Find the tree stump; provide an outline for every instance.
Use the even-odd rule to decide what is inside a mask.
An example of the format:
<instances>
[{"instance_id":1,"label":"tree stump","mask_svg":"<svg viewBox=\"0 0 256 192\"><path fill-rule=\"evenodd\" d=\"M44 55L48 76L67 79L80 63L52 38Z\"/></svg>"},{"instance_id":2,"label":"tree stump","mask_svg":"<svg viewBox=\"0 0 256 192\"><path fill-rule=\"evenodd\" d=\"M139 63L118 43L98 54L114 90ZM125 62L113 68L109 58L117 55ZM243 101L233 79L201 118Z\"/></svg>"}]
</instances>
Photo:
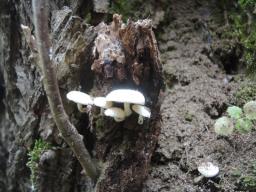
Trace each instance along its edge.
<instances>
[{"instance_id":1,"label":"tree stump","mask_svg":"<svg viewBox=\"0 0 256 192\"><path fill-rule=\"evenodd\" d=\"M109 25L102 23L95 27L89 26L75 13L80 8L75 6L72 11L69 7L60 8L65 4L61 1L51 1L50 7L51 13L51 35L53 44L52 49L52 57L56 67L58 80L66 111L69 115L71 120L76 126L80 134L84 136L85 143L92 156L99 165L102 174L94 187L88 178L81 174L81 168L69 148L60 137L52 118L41 82L40 70L20 28L21 23L33 29L31 6L29 1L1 3L0 14L4 20L0 25L0 31L2 35L0 42L0 70L0 106L4 106L0 112L0 155L1 159L0 176L0 191L30 191L29 170L26 166L28 152L33 146L36 139L41 138L51 143L54 147L43 155L39 162L38 191L90 191L94 190L98 192L117 191L140 191L147 174L151 158L160 130L160 117L159 113L161 98L161 91L163 83L162 76L162 70L157 45L150 20L129 21L124 25L119 15L114 15L113 20ZM152 114L150 119L145 119L143 125L137 124L138 116L134 113L123 121L118 123L109 117L101 116L99 109L93 108L86 113L80 114L75 105L66 100L67 91L80 90L95 96L106 96L112 89L127 88L141 91L146 99L146 106L150 108ZM102 50L93 50L96 41L103 33L110 43L108 46L104 45ZM116 51L106 59L102 56L105 49L115 47ZM81 1L76 1L77 6L82 5ZM120 58L114 54L119 53Z\"/></svg>"},{"instance_id":2,"label":"tree stump","mask_svg":"<svg viewBox=\"0 0 256 192\"><path fill-rule=\"evenodd\" d=\"M100 44L100 49L96 56L92 65L92 69L95 74L95 82L91 92L94 96L105 95L112 90L123 88L141 91L146 99L146 105L152 110L152 117L144 121L143 125L137 124L138 115L133 114L125 119L125 121L118 123L108 117L100 116L98 111L92 113L92 126L97 138L95 143L96 157L103 161L103 177L99 181L97 185L97 191L140 191L144 180L146 178L151 156L157 140L160 129L159 101L159 97L162 86L162 70L157 46L150 20L140 20L136 22L128 21L126 26L122 21L120 15L113 15L113 22L109 25L102 23L95 28L98 36L96 37L95 44Z\"/></svg>"}]
</instances>

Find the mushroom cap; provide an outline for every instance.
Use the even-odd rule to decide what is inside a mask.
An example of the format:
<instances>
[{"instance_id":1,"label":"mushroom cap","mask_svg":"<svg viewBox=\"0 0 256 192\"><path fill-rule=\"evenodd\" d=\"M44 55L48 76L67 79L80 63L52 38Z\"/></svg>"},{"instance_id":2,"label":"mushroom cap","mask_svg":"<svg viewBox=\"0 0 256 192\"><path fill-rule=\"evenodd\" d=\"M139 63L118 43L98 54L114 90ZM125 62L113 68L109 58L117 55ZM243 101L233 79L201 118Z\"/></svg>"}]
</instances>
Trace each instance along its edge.
<instances>
[{"instance_id":1,"label":"mushroom cap","mask_svg":"<svg viewBox=\"0 0 256 192\"><path fill-rule=\"evenodd\" d=\"M105 97L95 97L94 100L94 105L95 105L102 108L108 108L112 107L112 102L111 101L107 101Z\"/></svg>"},{"instance_id":2,"label":"mushroom cap","mask_svg":"<svg viewBox=\"0 0 256 192\"><path fill-rule=\"evenodd\" d=\"M204 177L208 178L215 177L217 174L218 176L219 171L219 167L216 166L212 164L214 163L209 162L205 162L203 163L199 166L198 165L198 170Z\"/></svg>"},{"instance_id":3,"label":"mushroom cap","mask_svg":"<svg viewBox=\"0 0 256 192\"><path fill-rule=\"evenodd\" d=\"M20 25L23 30L27 30L31 29L27 26L22 24Z\"/></svg>"},{"instance_id":4,"label":"mushroom cap","mask_svg":"<svg viewBox=\"0 0 256 192\"><path fill-rule=\"evenodd\" d=\"M106 96L106 100L109 101L111 101L123 103L128 103L139 104L144 105L145 103L145 98L141 92L135 90L127 89L118 89L113 91L112 91Z\"/></svg>"},{"instance_id":5,"label":"mushroom cap","mask_svg":"<svg viewBox=\"0 0 256 192\"><path fill-rule=\"evenodd\" d=\"M149 108L141 105L133 105L132 107L133 111L134 111L140 115L147 118L150 118L151 114L151 112Z\"/></svg>"},{"instance_id":6,"label":"mushroom cap","mask_svg":"<svg viewBox=\"0 0 256 192\"><path fill-rule=\"evenodd\" d=\"M112 107L107 109L104 111L104 113L107 117L108 116L115 118L115 120L119 121L123 121L125 118L125 114L124 110L120 109L122 108L114 107Z\"/></svg>"},{"instance_id":7,"label":"mushroom cap","mask_svg":"<svg viewBox=\"0 0 256 192\"><path fill-rule=\"evenodd\" d=\"M67 99L68 99L76 103L84 105L93 105L93 98L89 95L85 93L78 91L71 91L66 95Z\"/></svg>"}]
</instances>

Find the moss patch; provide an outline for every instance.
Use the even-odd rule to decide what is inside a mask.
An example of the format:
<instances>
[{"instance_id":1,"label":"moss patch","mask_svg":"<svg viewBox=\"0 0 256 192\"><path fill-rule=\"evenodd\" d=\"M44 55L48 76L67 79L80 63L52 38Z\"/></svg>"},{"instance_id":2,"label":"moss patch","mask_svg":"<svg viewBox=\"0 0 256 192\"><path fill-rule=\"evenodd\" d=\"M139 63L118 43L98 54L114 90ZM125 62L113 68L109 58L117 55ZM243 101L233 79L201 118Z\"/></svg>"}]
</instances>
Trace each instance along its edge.
<instances>
[{"instance_id":1,"label":"moss patch","mask_svg":"<svg viewBox=\"0 0 256 192\"><path fill-rule=\"evenodd\" d=\"M255 78L256 70L256 53L255 49L256 39L256 22L254 11L254 5L255 7L256 0L238 0L233 4L237 5L230 11L229 16L230 24L229 29L227 34L232 38L238 40L243 47L244 52L243 55L242 60L246 65L247 70L248 74L250 77Z\"/></svg>"},{"instance_id":2,"label":"moss patch","mask_svg":"<svg viewBox=\"0 0 256 192\"><path fill-rule=\"evenodd\" d=\"M256 160L254 160L250 162L247 167L246 172L243 173L239 171L239 174L233 174L233 177L237 178L237 185L239 190L246 191L255 191L256 187Z\"/></svg>"},{"instance_id":3,"label":"moss patch","mask_svg":"<svg viewBox=\"0 0 256 192\"><path fill-rule=\"evenodd\" d=\"M235 93L234 97L235 95L235 101L238 106L242 106L243 105L247 102L253 100L255 100L256 98L256 84L251 83L249 84L244 85Z\"/></svg>"},{"instance_id":4,"label":"moss patch","mask_svg":"<svg viewBox=\"0 0 256 192\"><path fill-rule=\"evenodd\" d=\"M27 165L29 168L31 172L30 178L31 180L32 189L35 189L36 187L36 176L38 172L38 166L40 158L43 152L53 147L48 143L42 140L43 139L39 139L35 141L35 143L34 148L30 151L28 152L29 160L27 163Z\"/></svg>"}]
</instances>

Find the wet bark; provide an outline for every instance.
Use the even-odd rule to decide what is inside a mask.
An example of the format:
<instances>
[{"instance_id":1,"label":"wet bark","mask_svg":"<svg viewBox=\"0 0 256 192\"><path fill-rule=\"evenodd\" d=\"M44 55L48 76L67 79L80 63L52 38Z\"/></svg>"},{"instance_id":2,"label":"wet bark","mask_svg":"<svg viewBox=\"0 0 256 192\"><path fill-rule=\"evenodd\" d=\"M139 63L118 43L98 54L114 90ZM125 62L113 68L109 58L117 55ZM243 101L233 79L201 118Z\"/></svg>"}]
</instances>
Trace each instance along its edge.
<instances>
[{"instance_id":1,"label":"wet bark","mask_svg":"<svg viewBox=\"0 0 256 192\"><path fill-rule=\"evenodd\" d=\"M28 158L27 154L33 147L35 140L40 138L52 144L51 152L46 151L40 159L38 176L37 174L38 191L129 191L140 191L148 170L151 156L155 146L160 129L159 100L162 84L161 64L159 60L159 55L154 35L149 21L129 22L127 26L121 28L122 23L117 17L112 24L105 25L111 32L112 38L121 43L121 51L126 55L123 63L119 63L113 60L107 65L93 51L94 41L103 29L101 24L96 27L88 26L81 17L87 5L82 1L74 1L70 4L65 4L61 1L50 1L51 18L49 18L53 48L52 56L56 69L57 77L65 109L71 120L80 134L84 136L85 145L101 169L101 175L95 187L92 185L68 146L61 138L53 120L42 84L42 76L37 60L25 39L20 27L21 23L33 29L31 1L9 1L0 3L0 15L1 19L0 28L0 133L0 191L27 191L31 190L30 171L26 165ZM133 114L121 123L117 123L111 118L100 116L98 108L92 108L88 113L82 114L78 112L76 105L69 102L64 98L67 92L73 90L79 90L89 93L94 96L103 96L117 88L129 88L141 91L146 98L146 106L150 107L152 114L151 118L145 120L143 126L137 123L138 116ZM92 70L95 65L98 70Z\"/></svg>"}]
</instances>

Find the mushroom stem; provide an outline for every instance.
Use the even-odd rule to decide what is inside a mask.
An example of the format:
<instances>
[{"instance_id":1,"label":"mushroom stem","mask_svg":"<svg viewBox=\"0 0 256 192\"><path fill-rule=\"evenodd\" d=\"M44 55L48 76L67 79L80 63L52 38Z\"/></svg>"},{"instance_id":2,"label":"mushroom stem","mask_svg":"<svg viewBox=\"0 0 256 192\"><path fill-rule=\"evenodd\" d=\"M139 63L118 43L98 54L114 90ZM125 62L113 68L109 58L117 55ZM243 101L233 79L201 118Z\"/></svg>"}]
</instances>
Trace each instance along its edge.
<instances>
[{"instance_id":1,"label":"mushroom stem","mask_svg":"<svg viewBox=\"0 0 256 192\"><path fill-rule=\"evenodd\" d=\"M125 121L124 120L124 118L120 118L116 117L113 119L117 122Z\"/></svg>"},{"instance_id":2,"label":"mushroom stem","mask_svg":"<svg viewBox=\"0 0 256 192\"><path fill-rule=\"evenodd\" d=\"M100 108L100 115L103 116L104 114L104 108Z\"/></svg>"},{"instance_id":3,"label":"mushroom stem","mask_svg":"<svg viewBox=\"0 0 256 192\"><path fill-rule=\"evenodd\" d=\"M78 110L82 113L86 113L87 111L85 106L81 104L77 103Z\"/></svg>"},{"instance_id":4,"label":"mushroom stem","mask_svg":"<svg viewBox=\"0 0 256 192\"><path fill-rule=\"evenodd\" d=\"M130 103L124 103L124 109L125 115L126 117L130 116L132 112L130 108Z\"/></svg>"},{"instance_id":5,"label":"mushroom stem","mask_svg":"<svg viewBox=\"0 0 256 192\"><path fill-rule=\"evenodd\" d=\"M144 120L142 115L139 115L138 122L138 124L142 125Z\"/></svg>"},{"instance_id":6,"label":"mushroom stem","mask_svg":"<svg viewBox=\"0 0 256 192\"><path fill-rule=\"evenodd\" d=\"M123 109L115 107L111 107L113 108L109 108L104 111L104 114L107 116L113 117L116 122L120 122L124 120L125 120L125 113Z\"/></svg>"},{"instance_id":7,"label":"mushroom stem","mask_svg":"<svg viewBox=\"0 0 256 192\"><path fill-rule=\"evenodd\" d=\"M201 175L199 176L194 179L194 183L199 183L204 177L205 176Z\"/></svg>"},{"instance_id":8,"label":"mushroom stem","mask_svg":"<svg viewBox=\"0 0 256 192\"><path fill-rule=\"evenodd\" d=\"M89 110L90 112L90 110L92 106L93 105L86 105L88 106L81 104L77 103L78 110L82 113L87 113Z\"/></svg>"}]
</instances>

